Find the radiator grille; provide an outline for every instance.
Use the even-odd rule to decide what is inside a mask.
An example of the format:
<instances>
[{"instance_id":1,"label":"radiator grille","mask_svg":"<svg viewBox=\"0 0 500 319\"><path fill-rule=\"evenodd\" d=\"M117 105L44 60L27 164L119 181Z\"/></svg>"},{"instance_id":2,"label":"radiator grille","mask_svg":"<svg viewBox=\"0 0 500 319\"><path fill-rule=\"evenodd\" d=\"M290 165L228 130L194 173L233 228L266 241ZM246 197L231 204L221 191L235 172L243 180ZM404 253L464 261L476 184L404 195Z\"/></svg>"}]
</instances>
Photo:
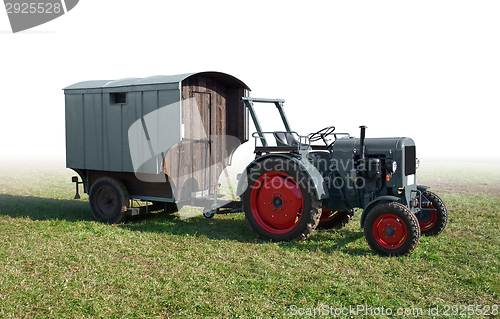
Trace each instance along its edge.
<instances>
[{"instance_id":1,"label":"radiator grille","mask_svg":"<svg viewBox=\"0 0 500 319\"><path fill-rule=\"evenodd\" d=\"M416 173L416 151L415 146L406 146L405 149L405 174L406 176L411 175Z\"/></svg>"}]
</instances>

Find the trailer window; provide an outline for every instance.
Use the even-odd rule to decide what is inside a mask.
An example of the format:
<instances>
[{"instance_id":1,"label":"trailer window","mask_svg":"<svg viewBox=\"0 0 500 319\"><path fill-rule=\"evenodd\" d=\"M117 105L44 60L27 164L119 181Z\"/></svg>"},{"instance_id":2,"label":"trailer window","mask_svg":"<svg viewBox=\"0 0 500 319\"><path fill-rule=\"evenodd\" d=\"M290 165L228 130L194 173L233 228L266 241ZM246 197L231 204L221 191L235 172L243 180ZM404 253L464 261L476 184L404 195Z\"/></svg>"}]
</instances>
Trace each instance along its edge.
<instances>
[{"instance_id":1,"label":"trailer window","mask_svg":"<svg viewBox=\"0 0 500 319\"><path fill-rule=\"evenodd\" d=\"M113 104L126 104L126 93L122 92L118 92L116 93L111 93L111 100Z\"/></svg>"}]
</instances>

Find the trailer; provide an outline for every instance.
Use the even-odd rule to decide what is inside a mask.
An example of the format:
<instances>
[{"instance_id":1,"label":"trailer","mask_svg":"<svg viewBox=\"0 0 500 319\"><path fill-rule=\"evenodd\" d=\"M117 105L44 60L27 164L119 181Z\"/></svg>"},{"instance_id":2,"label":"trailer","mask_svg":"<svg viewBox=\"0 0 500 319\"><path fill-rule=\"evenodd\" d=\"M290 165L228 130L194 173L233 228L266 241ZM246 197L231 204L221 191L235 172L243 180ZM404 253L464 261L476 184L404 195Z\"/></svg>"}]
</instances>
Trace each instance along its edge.
<instances>
[{"instance_id":1,"label":"trailer","mask_svg":"<svg viewBox=\"0 0 500 319\"><path fill-rule=\"evenodd\" d=\"M222 208L238 209L234 204L217 201L217 189L219 177L226 166L230 163L231 155L238 146L248 140L248 124L246 107L239 98L248 96L250 89L245 83L233 76L219 72L200 72L180 75L79 82L64 88L66 128L66 166L77 172L80 178L74 177L78 197L78 185L83 184L84 192L89 194L89 199L94 216L101 221L111 223L123 221L127 216L147 212L153 209L162 208L173 211L181 204L190 204L211 208L214 202ZM137 208L131 205L132 199L152 204Z\"/></svg>"}]
</instances>

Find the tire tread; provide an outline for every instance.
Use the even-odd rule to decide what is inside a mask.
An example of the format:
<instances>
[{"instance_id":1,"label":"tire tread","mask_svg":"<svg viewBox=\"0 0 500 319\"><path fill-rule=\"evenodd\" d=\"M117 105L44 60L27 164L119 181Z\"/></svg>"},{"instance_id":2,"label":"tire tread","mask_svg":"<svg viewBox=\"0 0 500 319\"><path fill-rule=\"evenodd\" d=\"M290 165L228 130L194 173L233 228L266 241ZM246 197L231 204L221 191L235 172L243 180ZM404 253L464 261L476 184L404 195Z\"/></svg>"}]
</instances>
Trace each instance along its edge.
<instances>
[{"instance_id":1,"label":"tire tread","mask_svg":"<svg viewBox=\"0 0 500 319\"><path fill-rule=\"evenodd\" d=\"M396 202L390 202L377 205L370 212L366 220L364 228L364 232L367 243L373 250L382 255L393 256L400 256L409 254L415 249L421 236L418 220L416 217L407 207L400 203ZM397 249L392 250L381 246L378 244L373 236L373 224L377 218L385 212L386 210L396 215L400 214L399 218L403 220L406 219L405 225L407 229L407 235L409 242L407 242L402 246ZM380 209L383 212L379 212Z\"/></svg>"},{"instance_id":2,"label":"tire tread","mask_svg":"<svg viewBox=\"0 0 500 319\"><path fill-rule=\"evenodd\" d=\"M308 216L309 219L301 232L294 238L285 238L282 236L262 235L258 225L252 226L253 223L249 220L248 216L251 212L249 202L251 189L250 185L243 195L243 199L245 215L245 220L247 221L250 228L256 235L259 238L274 241L286 241L295 240L302 241L307 239L314 231L318 226L321 214L321 202L314 193L314 186L307 174L297 163L287 159L276 157L274 158L270 158L263 160L269 162L266 164L261 164L267 167L275 164L273 162L282 164L285 160L287 167L292 167L296 176L304 176L306 183L306 190L308 191L311 202L311 206L309 214L304 214L304 216Z\"/></svg>"},{"instance_id":3,"label":"tire tread","mask_svg":"<svg viewBox=\"0 0 500 319\"><path fill-rule=\"evenodd\" d=\"M429 200L436 209L438 214L438 218L435 226L425 231L422 231L422 235L427 236L435 236L440 234L445 228L447 224L448 216L448 212L445 204L441 198L436 194L427 190L422 193L423 196Z\"/></svg>"}]
</instances>

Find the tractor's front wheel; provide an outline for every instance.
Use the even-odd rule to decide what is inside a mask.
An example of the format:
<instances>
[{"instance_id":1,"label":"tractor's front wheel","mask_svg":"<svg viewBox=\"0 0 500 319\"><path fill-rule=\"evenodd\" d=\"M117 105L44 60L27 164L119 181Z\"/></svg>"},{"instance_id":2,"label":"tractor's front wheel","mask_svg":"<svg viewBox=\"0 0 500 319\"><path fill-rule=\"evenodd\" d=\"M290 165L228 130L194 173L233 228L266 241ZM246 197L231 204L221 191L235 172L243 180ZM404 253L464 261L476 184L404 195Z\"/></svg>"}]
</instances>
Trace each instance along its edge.
<instances>
[{"instance_id":1,"label":"tractor's front wheel","mask_svg":"<svg viewBox=\"0 0 500 319\"><path fill-rule=\"evenodd\" d=\"M422 194L428 201L428 203L422 203L422 211L416 214L417 218L419 222L420 228L422 235L429 236L434 236L440 234L445 228L447 223L448 215L446 206L439 196L432 192L425 190Z\"/></svg>"},{"instance_id":2,"label":"tractor's front wheel","mask_svg":"<svg viewBox=\"0 0 500 319\"><path fill-rule=\"evenodd\" d=\"M245 216L251 228L260 238L275 241L303 240L310 236L319 223L321 202L316 198L313 184L306 172L294 161L282 158L273 157L256 164L250 170L248 177L248 187L243 196Z\"/></svg>"},{"instance_id":3,"label":"tractor's front wheel","mask_svg":"<svg viewBox=\"0 0 500 319\"><path fill-rule=\"evenodd\" d=\"M371 210L366 218L364 228L364 232L366 240L369 245L373 250L382 255L396 256L405 255L413 251L417 245L421 234L417 218L406 206L396 202L390 202L377 205Z\"/></svg>"}]
</instances>

